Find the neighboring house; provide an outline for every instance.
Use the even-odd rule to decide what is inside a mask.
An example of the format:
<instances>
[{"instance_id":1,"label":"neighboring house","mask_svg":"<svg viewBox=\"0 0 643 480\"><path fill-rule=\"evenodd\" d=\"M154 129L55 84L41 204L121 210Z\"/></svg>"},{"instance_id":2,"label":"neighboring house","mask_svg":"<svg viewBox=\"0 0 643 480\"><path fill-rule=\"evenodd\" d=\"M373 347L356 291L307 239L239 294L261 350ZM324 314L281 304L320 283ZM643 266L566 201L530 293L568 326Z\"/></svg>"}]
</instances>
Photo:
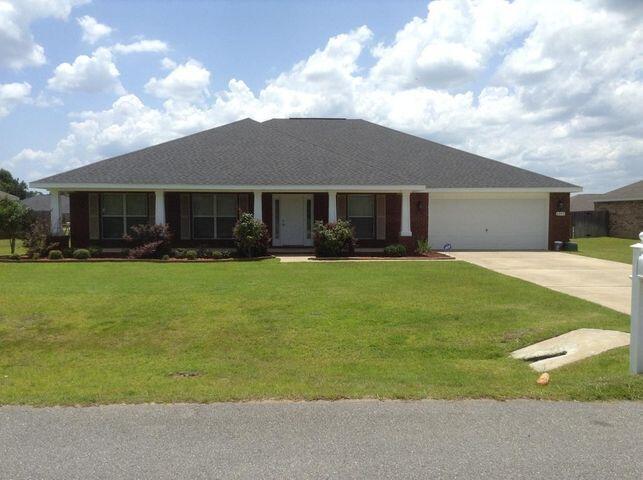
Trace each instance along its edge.
<instances>
[{"instance_id":1,"label":"neighboring house","mask_svg":"<svg viewBox=\"0 0 643 480\"><path fill-rule=\"evenodd\" d=\"M570 197L570 210L572 213L579 212L594 212L594 201L602 196L602 194L577 194Z\"/></svg>"},{"instance_id":2,"label":"neighboring house","mask_svg":"<svg viewBox=\"0 0 643 480\"><path fill-rule=\"evenodd\" d=\"M631 238L635 239L643 229L643 179L629 185L613 190L602 195L594 201L595 210L599 212L604 211L608 212L609 235L616 237Z\"/></svg>"},{"instance_id":3,"label":"neighboring house","mask_svg":"<svg viewBox=\"0 0 643 480\"><path fill-rule=\"evenodd\" d=\"M37 195L21 200L21 203L32 210L36 214L38 218L49 223L51 216L51 203L52 201L50 193L46 195ZM66 195L60 195L59 199L60 205L60 210L61 218L63 223L69 222L69 213L70 209L69 204L69 197Z\"/></svg>"},{"instance_id":4,"label":"neighboring house","mask_svg":"<svg viewBox=\"0 0 643 480\"><path fill-rule=\"evenodd\" d=\"M0 191L0 199L8 198L9 199L15 201L19 200L19 198L18 197L3 191Z\"/></svg>"},{"instance_id":5,"label":"neighboring house","mask_svg":"<svg viewBox=\"0 0 643 480\"><path fill-rule=\"evenodd\" d=\"M398 242L414 248L417 240L428 239L434 249L449 244L455 249L551 249L555 240L567 241L570 233L569 193L582 190L575 185L459 150L361 120L331 119L274 119L262 123L247 119L102 161L33 182L30 186L51 190L53 206L62 192L70 194L71 236L73 246L99 245L118 248L129 226L145 222L168 223L177 246L205 245L220 246L232 245L232 230L240 211L247 211L268 224L273 246L313 246L313 222L346 218L354 225L360 248L378 248ZM52 208L53 229L59 232L59 208Z\"/></svg>"}]
</instances>

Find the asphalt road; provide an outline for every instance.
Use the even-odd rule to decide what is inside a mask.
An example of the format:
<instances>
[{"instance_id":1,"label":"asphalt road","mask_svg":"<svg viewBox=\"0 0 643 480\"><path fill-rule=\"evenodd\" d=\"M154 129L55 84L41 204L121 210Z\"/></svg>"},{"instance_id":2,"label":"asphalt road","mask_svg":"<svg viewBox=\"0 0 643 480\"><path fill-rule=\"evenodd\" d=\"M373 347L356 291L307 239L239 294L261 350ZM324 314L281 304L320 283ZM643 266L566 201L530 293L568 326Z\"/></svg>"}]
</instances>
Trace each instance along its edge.
<instances>
[{"instance_id":1,"label":"asphalt road","mask_svg":"<svg viewBox=\"0 0 643 480\"><path fill-rule=\"evenodd\" d=\"M122 405L81 408L44 408L0 407L0 479L55 479L133 478L139 479L288 478L475 478L640 479L643 468L643 403L591 403L516 401L421 401L415 402L344 401L295 403L275 402L199 405Z\"/></svg>"}]
</instances>

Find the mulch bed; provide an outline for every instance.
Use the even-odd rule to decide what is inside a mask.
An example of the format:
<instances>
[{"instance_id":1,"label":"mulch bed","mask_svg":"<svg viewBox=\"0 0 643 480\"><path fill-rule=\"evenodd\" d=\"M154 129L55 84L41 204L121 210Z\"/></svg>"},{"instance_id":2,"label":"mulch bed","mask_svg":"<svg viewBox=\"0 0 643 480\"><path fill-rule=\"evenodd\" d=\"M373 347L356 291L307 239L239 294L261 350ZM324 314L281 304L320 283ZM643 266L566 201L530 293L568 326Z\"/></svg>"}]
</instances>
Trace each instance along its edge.
<instances>
[{"instance_id":1,"label":"mulch bed","mask_svg":"<svg viewBox=\"0 0 643 480\"><path fill-rule=\"evenodd\" d=\"M318 261L335 260L398 260L402 261L407 260L453 260L455 258L444 253L435 251L432 251L424 255L412 255L400 257L393 257L381 255L374 255L371 253L358 253L354 256L342 257L316 257L310 259L312 260Z\"/></svg>"}]
</instances>

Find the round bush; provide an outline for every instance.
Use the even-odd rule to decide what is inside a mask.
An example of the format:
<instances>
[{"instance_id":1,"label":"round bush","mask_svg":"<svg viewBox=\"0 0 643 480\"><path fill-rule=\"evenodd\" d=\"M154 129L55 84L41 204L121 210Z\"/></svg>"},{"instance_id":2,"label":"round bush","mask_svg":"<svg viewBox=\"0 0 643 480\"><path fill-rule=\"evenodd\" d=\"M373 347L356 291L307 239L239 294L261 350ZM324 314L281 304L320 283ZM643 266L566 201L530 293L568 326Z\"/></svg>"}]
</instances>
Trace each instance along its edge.
<instances>
[{"instance_id":1,"label":"round bush","mask_svg":"<svg viewBox=\"0 0 643 480\"><path fill-rule=\"evenodd\" d=\"M407 251L405 246L401 244L392 244L394 245L389 245L384 248L384 252L385 256L394 257L399 257L406 256Z\"/></svg>"},{"instance_id":2,"label":"round bush","mask_svg":"<svg viewBox=\"0 0 643 480\"><path fill-rule=\"evenodd\" d=\"M63 254L61 250L54 249L54 250L49 251L48 255L48 259L51 260L59 260L63 258Z\"/></svg>"},{"instance_id":3,"label":"round bush","mask_svg":"<svg viewBox=\"0 0 643 480\"><path fill-rule=\"evenodd\" d=\"M73 257L78 260L85 260L90 258L91 256L89 250L85 249L76 249L73 253Z\"/></svg>"},{"instance_id":4,"label":"round bush","mask_svg":"<svg viewBox=\"0 0 643 480\"><path fill-rule=\"evenodd\" d=\"M189 260L196 260L198 256L196 250L187 250L185 253L185 258Z\"/></svg>"},{"instance_id":5,"label":"round bush","mask_svg":"<svg viewBox=\"0 0 643 480\"><path fill-rule=\"evenodd\" d=\"M338 257L353 254L356 242L353 228L349 222L341 219L336 222L325 224L322 222L316 222L314 229L314 244L317 257Z\"/></svg>"},{"instance_id":6,"label":"round bush","mask_svg":"<svg viewBox=\"0 0 643 480\"><path fill-rule=\"evenodd\" d=\"M170 256L166 254L162 256L161 259L161 260L166 261L168 261L170 258Z\"/></svg>"}]
</instances>

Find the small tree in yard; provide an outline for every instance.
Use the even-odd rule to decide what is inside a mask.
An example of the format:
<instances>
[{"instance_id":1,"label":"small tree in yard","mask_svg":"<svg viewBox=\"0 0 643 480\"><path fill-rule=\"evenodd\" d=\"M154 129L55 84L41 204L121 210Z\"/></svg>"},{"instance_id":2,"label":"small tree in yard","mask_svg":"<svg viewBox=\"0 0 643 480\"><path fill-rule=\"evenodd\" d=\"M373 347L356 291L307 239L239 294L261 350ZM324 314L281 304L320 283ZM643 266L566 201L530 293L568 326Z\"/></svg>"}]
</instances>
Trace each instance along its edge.
<instances>
[{"instance_id":1,"label":"small tree in yard","mask_svg":"<svg viewBox=\"0 0 643 480\"><path fill-rule=\"evenodd\" d=\"M325 224L322 222L316 222L314 230L314 243L316 255L320 257L338 257L353 254L356 243L352 226L348 221L339 219L337 222Z\"/></svg>"},{"instance_id":2,"label":"small tree in yard","mask_svg":"<svg viewBox=\"0 0 643 480\"><path fill-rule=\"evenodd\" d=\"M16 239L22 237L28 229L33 220L32 212L19 202L3 197L0 201L0 235L9 238L10 244L11 254L15 254L15 249Z\"/></svg>"},{"instance_id":3,"label":"small tree in yard","mask_svg":"<svg viewBox=\"0 0 643 480\"><path fill-rule=\"evenodd\" d=\"M130 229L130 233L123 236L123 240L128 244L128 256L131 258L160 258L171 253L171 234L167 225L151 224L134 225Z\"/></svg>"},{"instance_id":4,"label":"small tree in yard","mask_svg":"<svg viewBox=\"0 0 643 480\"><path fill-rule=\"evenodd\" d=\"M236 241L236 245L240 256L251 258L253 257L266 255L271 240L266 226L263 222L256 220L250 213L242 213L235 227L233 233Z\"/></svg>"}]
</instances>

